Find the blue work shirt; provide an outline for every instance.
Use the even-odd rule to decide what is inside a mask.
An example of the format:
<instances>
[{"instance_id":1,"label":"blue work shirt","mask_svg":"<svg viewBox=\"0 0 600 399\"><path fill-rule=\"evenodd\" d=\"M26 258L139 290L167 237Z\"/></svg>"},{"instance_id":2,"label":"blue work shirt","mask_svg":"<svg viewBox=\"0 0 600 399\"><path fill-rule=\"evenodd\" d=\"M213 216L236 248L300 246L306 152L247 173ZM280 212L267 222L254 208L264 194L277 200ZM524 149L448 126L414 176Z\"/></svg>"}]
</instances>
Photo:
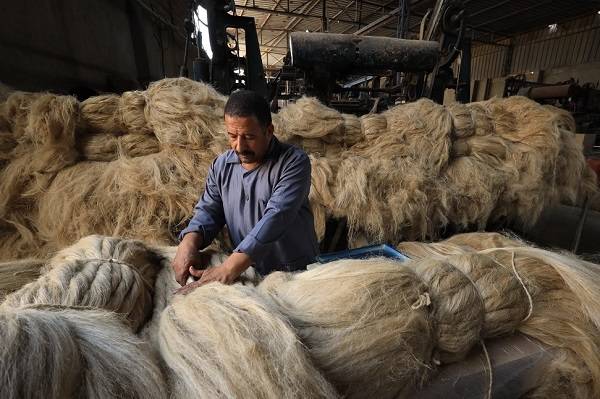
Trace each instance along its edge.
<instances>
[{"instance_id":1,"label":"blue work shirt","mask_svg":"<svg viewBox=\"0 0 600 399\"><path fill-rule=\"evenodd\" d=\"M311 180L311 169L309 157L299 148L280 142L273 135L264 161L252 171L244 169L236 153L232 150L225 152L214 160L208 174L204 192L194 209L195 213L187 228L181 232L180 239L189 232L201 232L203 239L202 247L207 246L226 223L235 252L242 252L250 256L258 272L265 275L275 270L293 271L305 268L307 264L312 263L318 254L318 245L314 227L314 221L308 198Z\"/></svg>"}]
</instances>

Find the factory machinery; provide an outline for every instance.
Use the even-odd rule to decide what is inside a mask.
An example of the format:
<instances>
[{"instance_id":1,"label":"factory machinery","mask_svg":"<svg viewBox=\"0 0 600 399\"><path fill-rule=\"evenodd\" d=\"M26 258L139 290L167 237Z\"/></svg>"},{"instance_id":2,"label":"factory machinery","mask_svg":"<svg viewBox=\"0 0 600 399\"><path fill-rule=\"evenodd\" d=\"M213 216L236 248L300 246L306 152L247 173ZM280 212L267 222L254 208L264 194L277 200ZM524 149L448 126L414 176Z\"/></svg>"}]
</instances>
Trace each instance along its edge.
<instances>
[{"instance_id":1,"label":"factory machinery","mask_svg":"<svg viewBox=\"0 0 600 399\"><path fill-rule=\"evenodd\" d=\"M198 3L207 9L209 34L213 55L212 61L205 58L194 61L194 71L208 71L206 64L210 63L210 73L194 73L194 79L208 81L225 95L238 88L248 88L261 93L270 100L276 112L278 100L289 100L305 95L317 97L325 104L340 111L360 115L381 110L398 103L412 101L425 96L441 104L446 88L455 88L458 101L467 102L469 98L469 66L470 42L465 39L465 12L461 2L454 0L438 0L435 6L424 18L421 28L421 40L324 33L292 32L289 36L289 52L285 59L285 65L268 84L265 79L256 30L253 18L229 14L235 7L234 1L202 1ZM240 56L239 35L232 33L242 30L245 41L245 56ZM461 66L458 79L454 77L454 69L460 55Z\"/></svg>"}]
</instances>

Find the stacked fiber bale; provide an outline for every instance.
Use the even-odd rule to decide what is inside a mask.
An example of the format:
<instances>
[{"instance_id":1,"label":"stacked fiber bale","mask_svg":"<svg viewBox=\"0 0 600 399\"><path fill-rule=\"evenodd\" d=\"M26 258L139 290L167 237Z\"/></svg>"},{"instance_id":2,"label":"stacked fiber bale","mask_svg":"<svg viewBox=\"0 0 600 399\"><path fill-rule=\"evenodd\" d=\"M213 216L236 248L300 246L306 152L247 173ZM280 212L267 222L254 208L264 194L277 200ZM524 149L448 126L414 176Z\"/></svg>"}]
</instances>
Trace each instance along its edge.
<instances>
[{"instance_id":1,"label":"stacked fiber bale","mask_svg":"<svg viewBox=\"0 0 600 399\"><path fill-rule=\"evenodd\" d=\"M497 309L496 314L500 316L519 311L524 316L520 322L512 325L503 322L502 328L516 330L536 339L557 350L555 360L549 364L541 381L526 397L587 398L597 397L600 392L600 289L600 266L565 254L560 254L531 247L518 240L497 234L480 233L458 235L439 243L400 243L399 248L416 260L417 272L426 280L419 271L425 261L433 265L428 272L431 276L438 274L436 285L428 284L440 291L445 286L456 291L453 297L439 298L439 292L431 291L433 304L437 306L438 320L444 308L447 312L445 320L462 318L463 327L447 323L437 330L454 338L449 342L454 346L476 332L468 325L468 315L475 311L472 303L463 307L459 303L467 297L458 290L451 276L458 268L470 281L484 302L489 302ZM496 276L473 269L474 262L464 263L465 258L488 258L490 271L500 265L504 271ZM519 295L518 284L514 284L514 291L500 295L498 290L505 290L508 275L519 280L521 287ZM450 263L453 268L443 267L442 263ZM437 271L447 270L444 276Z\"/></svg>"},{"instance_id":2,"label":"stacked fiber bale","mask_svg":"<svg viewBox=\"0 0 600 399\"><path fill-rule=\"evenodd\" d=\"M3 288L12 291L0 305L0 396L4 398L29 398L38 397L61 398L167 398L167 390L161 370L147 343L136 337L133 333L145 322L152 311L152 297L154 281L160 265L158 255L141 242L96 236L90 236L59 252L40 269L42 261L29 260L26 265L0 264ZM19 266L25 266L21 273L31 270L25 277L14 271ZM30 280L41 273L38 278L14 291L17 286Z\"/></svg>"},{"instance_id":3,"label":"stacked fiber bale","mask_svg":"<svg viewBox=\"0 0 600 399\"><path fill-rule=\"evenodd\" d=\"M9 399L26 398L70 399L85 398L96 399L115 398L146 399L166 399L167 393L164 378L155 358L151 356L145 344L127 329L116 314L104 311L52 305L28 305L17 309L1 309L0 314L0 397Z\"/></svg>"},{"instance_id":4,"label":"stacked fiber bale","mask_svg":"<svg viewBox=\"0 0 600 399\"><path fill-rule=\"evenodd\" d=\"M170 294L174 283L169 264L176 248L150 249L140 243L102 237L90 237L56 255L37 281L10 295L0 309L0 376L2 397L22 397L34 380L39 391L51 397L94 396L140 397L147 389L155 389L154 397L212 397L289 398L302 397L395 398L414 397L419 387L433 377L437 366L461 361L473 347L490 338L508 336L518 331L549 346L556 357L548 366L545 374L525 397L594 398L600 394L600 266L569 256L533 248L515 238L486 233L458 235L439 243L402 243L398 246L413 258L408 264L381 258L362 260L341 260L301 273L273 273L255 285L223 285L212 282L183 296ZM140 289L150 293L155 286L153 323L158 323L158 342L169 383L164 383L149 347L141 343L108 310L121 313L130 324L148 318L147 296L139 295ZM147 284L128 287L123 269L130 264ZM90 266L66 280L55 270L70 270L78 261ZM222 254L216 253L210 263L222 261ZM82 359L81 368L67 358ZM112 279L105 279L102 270L110 270ZM164 286L162 299L158 297L159 285ZM82 384L71 384L73 377L82 380ZM101 387L96 386L107 378L112 378ZM138 366L147 370L138 375ZM156 253L163 258L156 264ZM18 296L34 300L16 300Z\"/></svg>"},{"instance_id":5,"label":"stacked fiber bale","mask_svg":"<svg viewBox=\"0 0 600 399\"><path fill-rule=\"evenodd\" d=\"M318 366L343 396L351 398L369 394L382 398L413 397L415 390L431 376L436 366L460 361L482 340L510 335L519 331L548 345L557 353L557 359L548 366L548 373L528 395L535 398L552 391L551 397L596 398L600 392L600 266L562 255L527 246L523 243L498 249L493 247L512 243L510 239L500 240L496 237L474 235L462 241L473 241L472 247L444 242L420 252L424 257L405 264L383 259L337 261L300 274L276 273L269 275L257 289L270 296L296 329ZM473 249L490 244L490 248L479 251ZM414 243L426 248L430 244Z\"/></svg>"},{"instance_id":6,"label":"stacked fiber bale","mask_svg":"<svg viewBox=\"0 0 600 399\"><path fill-rule=\"evenodd\" d=\"M433 343L433 326L427 305L428 301L427 288L410 268L389 259L376 258L369 260L341 260L298 274L276 272L266 277L257 288L272 299L283 314L287 316L308 349L317 366L332 383L343 397L352 398L374 397L381 398L407 397L411 390L427 378Z\"/></svg>"},{"instance_id":7,"label":"stacked fiber bale","mask_svg":"<svg viewBox=\"0 0 600 399\"><path fill-rule=\"evenodd\" d=\"M351 238L364 237L368 242L434 238L442 232L481 229L490 224L506 224L523 228L533 225L544 207L560 202L575 204L599 190L573 136L574 123L568 114L523 98L514 97L464 105L456 104L446 107L424 100L395 107L383 113L358 118L329 109L314 99L304 98L282 109L274 118L278 136L290 142L316 140L321 147L315 149L300 142L311 154L313 172L310 197L319 237L323 236L326 217L348 218ZM0 105L0 144L10 148L0 163L0 260L34 256L43 257L91 233L142 239L158 245L174 245L177 232L184 227L201 192L210 161L228 147L222 117L225 98L208 85L181 78L156 81L146 91L93 97L79 104L71 97L14 92Z\"/></svg>"},{"instance_id":8,"label":"stacked fiber bale","mask_svg":"<svg viewBox=\"0 0 600 399\"><path fill-rule=\"evenodd\" d=\"M31 258L8 262L0 262L0 304L7 295L19 289L26 284L35 280L39 277L41 270L44 265L44 261Z\"/></svg>"},{"instance_id":9,"label":"stacked fiber bale","mask_svg":"<svg viewBox=\"0 0 600 399\"><path fill-rule=\"evenodd\" d=\"M158 140L154 134L145 116L146 98L145 92L139 91L128 91L120 95L103 95L87 99L81 104L83 122L85 126L87 134L80 138L78 145L83 158L87 160L109 162L117 159L121 156L130 157L136 157L158 153L160 149Z\"/></svg>"},{"instance_id":10,"label":"stacked fiber bale","mask_svg":"<svg viewBox=\"0 0 600 399\"><path fill-rule=\"evenodd\" d=\"M176 78L172 79L164 79L151 84L146 92L145 117L162 146L204 149L211 145L214 140L224 142L226 138L223 120L223 113L226 97L220 94L211 86L184 78Z\"/></svg>"},{"instance_id":11,"label":"stacked fiber bale","mask_svg":"<svg viewBox=\"0 0 600 399\"><path fill-rule=\"evenodd\" d=\"M594 179L590 177L581 149L574 140L573 119L563 111L543 106L521 96L463 105L458 103L445 107L424 99L395 107L377 116L363 115L363 127L371 129L365 140L355 145L342 155L335 186L335 201L332 211L335 216L348 218L351 236L365 236L368 242L434 238L445 229L460 231L483 228L491 223L508 225L525 229L533 225L545 207L561 202L569 204L580 203L585 196L597 192Z\"/></svg>"},{"instance_id":12,"label":"stacked fiber bale","mask_svg":"<svg viewBox=\"0 0 600 399\"><path fill-rule=\"evenodd\" d=\"M326 157L322 157L318 155L311 154L309 156L311 164L311 185L309 195L309 199L314 219L315 230L319 241L324 238L327 218L331 216L331 211L334 201L332 191L335 173L335 164Z\"/></svg>"},{"instance_id":13,"label":"stacked fiber bale","mask_svg":"<svg viewBox=\"0 0 600 399\"><path fill-rule=\"evenodd\" d=\"M304 346L287 320L268 299L263 297L253 288L240 285L226 286L215 282L196 289L186 296L178 296L165 310L161 319L159 335L161 355L168 368L170 390L172 398L301 398L338 398L336 391L314 366Z\"/></svg>"},{"instance_id":14,"label":"stacked fiber bale","mask_svg":"<svg viewBox=\"0 0 600 399\"><path fill-rule=\"evenodd\" d=\"M75 97L54 95L46 93L34 93L12 92L0 108L0 119L3 131L1 135L9 138L10 145L15 146L5 154L3 164L0 170L0 239L3 254L8 254L7 258L19 256L31 256L31 251L27 255L27 251L37 246L35 234L35 222L39 197L48 187L53 179L59 171L77 162L78 153L75 147L79 117L79 105Z\"/></svg>"},{"instance_id":15,"label":"stacked fiber bale","mask_svg":"<svg viewBox=\"0 0 600 399\"><path fill-rule=\"evenodd\" d=\"M39 278L7 296L0 306L0 311L30 305L53 305L89 307L120 313L136 332L147 320L153 311L152 297L154 284L160 266L159 257L141 242L100 236L90 236L82 239L76 244L57 253L45 266Z\"/></svg>"},{"instance_id":16,"label":"stacked fiber bale","mask_svg":"<svg viewBox=\"0 0 600 399\"><path fill-rule=\"evenodd\" d=\"M175 243L177 234L184 226L201 191L210 162L226 147L222 118L224 98L207 85L185 79L166 79L152 85L146 92L134 91L116 95L103 95L89 98L80 104L72 97L16 92L0 105L0 144L9 150L2 155L0 166L0 259L14 259L33 255L43 257L90 234L114 235L143 239L149 242L162 245Z\"/></svg>"},{"instance_id":17,"label":"stacked fiber bale","mask_svg":"<svg viewBox=\"0 0 600 399\"><path fill-rule=\"evenodd\" d=\"M180 149L172 149L166 152L135 158L121 158L110 163L96 162L80 163L59 173L41 199L37 223L38 235L44 241L59 247L70 244L79 238L91 234L115 235L144 240L154 244L175 244L178 231L183 229L204 184L204 179L213 158L212 153L197 151L191 152Z\"/></svg>"},{"instance_id":18,"label":"stacked fiber bale","mask_svg":"<svg viewBox=\"0 0 600 399\"><path fill-rule=\"evenodd\" d=\"M276 135L283 140L302 147L308 152L330 157L334 157L342 151L363 140L364 136L361 127L360 121L356 116L348 114L342 114L324 105L314 98L302 97L294 103L288 105L282 109L273 119Z\"/></svg>"}]
</instances>

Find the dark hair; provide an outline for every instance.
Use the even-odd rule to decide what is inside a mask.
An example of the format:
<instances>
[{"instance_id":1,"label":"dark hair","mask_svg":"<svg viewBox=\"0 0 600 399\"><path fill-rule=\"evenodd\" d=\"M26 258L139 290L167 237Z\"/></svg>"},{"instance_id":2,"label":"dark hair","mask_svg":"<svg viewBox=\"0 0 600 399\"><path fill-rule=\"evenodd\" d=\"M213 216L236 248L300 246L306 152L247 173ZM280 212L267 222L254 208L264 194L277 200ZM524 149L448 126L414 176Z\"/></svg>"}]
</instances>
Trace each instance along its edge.
<instances>
[{"instance_id":1,"label":"dark hair","mask_svg":"<svg viewBox=\"0 0 600 399\"><path fill-rule=\"evenodd\" d=\"M266 127L272 123L271 115L269 106L266 100L261 95L256 92L248 90L239 90L232 93L225 105L224 111L225 115L240 117L247 117L254 116L263 127Z\"/></svg>"}]
</instances>

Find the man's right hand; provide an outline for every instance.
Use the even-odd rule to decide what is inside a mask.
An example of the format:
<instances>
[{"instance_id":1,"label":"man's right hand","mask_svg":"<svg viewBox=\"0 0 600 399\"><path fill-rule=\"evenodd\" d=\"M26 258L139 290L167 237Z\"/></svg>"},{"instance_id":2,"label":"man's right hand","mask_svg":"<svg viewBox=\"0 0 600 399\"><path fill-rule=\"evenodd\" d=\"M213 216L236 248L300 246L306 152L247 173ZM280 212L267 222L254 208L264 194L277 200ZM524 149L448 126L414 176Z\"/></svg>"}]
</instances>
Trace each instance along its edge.
<instances>
[{"instance_id":1,"label":"man's right hand","mask_svg":"<svg viewBox=\"0 0 600 399\"><path fill-rule=\"evenodd\" d=\"M198 251L202 241L202 236L200 233L193 232L186 234L178 247L174 258L171 265L174 271L176 280L181 286L185 286L188 278L190 274L189 271L190 266L196 266L203 267L206 260Z\"/></svg>"}]
</instances>

